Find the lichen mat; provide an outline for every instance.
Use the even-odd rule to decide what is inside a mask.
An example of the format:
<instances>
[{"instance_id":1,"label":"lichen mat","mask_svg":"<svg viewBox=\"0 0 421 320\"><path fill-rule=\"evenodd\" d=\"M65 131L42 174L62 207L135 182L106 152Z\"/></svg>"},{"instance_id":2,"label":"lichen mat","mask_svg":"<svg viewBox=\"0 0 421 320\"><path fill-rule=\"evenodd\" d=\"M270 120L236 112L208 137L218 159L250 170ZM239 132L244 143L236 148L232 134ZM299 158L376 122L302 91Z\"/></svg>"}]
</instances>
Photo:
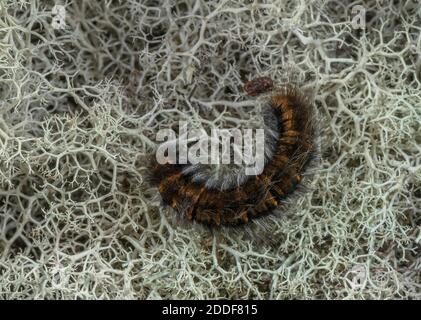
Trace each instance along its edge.
<instances>
[{"instance_id":1,"label":"lichen mat","mask_svg":"<svg viewBox=\"0 0 421 320\"><path fill-rule=\"evenodd\" d=\"M273 141L275 145L262 173L237 180L242 181L226 189L218 187L209 187L206 182L195 179L196 172L188 169L190 165L170 164L158 164L155 159L152 165L152 182L156 185L164 203L170 206L183 217L189 220L193 220L212 227L241 225L249 223L254 219L269 215L290 194L297 188L309 163L313 159L316 152L315 133L315 120L313 107L309 98L295 86L287 85L275 90L268 102L270 111L276 122L277 139ZM243 87L250 97L273 90L272 80L266 77L260 77L247 82Z\"/></svg>"}]
</instances>

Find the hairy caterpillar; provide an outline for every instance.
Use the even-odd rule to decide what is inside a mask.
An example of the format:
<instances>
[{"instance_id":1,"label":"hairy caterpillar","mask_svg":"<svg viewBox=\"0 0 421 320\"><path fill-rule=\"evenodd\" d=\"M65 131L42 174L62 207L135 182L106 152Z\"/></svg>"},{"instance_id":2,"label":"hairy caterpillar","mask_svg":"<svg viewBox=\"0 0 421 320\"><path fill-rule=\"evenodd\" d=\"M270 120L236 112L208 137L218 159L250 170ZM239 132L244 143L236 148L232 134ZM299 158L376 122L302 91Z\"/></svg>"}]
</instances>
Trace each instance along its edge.
<instances>
[{"instance_id":1,"label":"hairy caterpillar","mask_svg":"<svg viewBox=\"0 0 421 320\"><path fill-rule=\"evenodd\" d=\"M302 179L302 175L316 151L313 108L309 99L295 86L288 85L274 91L268 103L268 113L264 115L266 130L269 134L265 141L269 151L263 172L259 175L247 176L240 172L217 179L206 173L203 168L189 164L160 164L155 161L152 166L152 182L156 185L164 203L170 206L185 218L211 226L230 226L246 224L255 219L271 213L289 194L295 190ZM267 77L262 77L246 82L244 89L251 97L274 89L271 79Z\"/></svg>"}]
</instances>

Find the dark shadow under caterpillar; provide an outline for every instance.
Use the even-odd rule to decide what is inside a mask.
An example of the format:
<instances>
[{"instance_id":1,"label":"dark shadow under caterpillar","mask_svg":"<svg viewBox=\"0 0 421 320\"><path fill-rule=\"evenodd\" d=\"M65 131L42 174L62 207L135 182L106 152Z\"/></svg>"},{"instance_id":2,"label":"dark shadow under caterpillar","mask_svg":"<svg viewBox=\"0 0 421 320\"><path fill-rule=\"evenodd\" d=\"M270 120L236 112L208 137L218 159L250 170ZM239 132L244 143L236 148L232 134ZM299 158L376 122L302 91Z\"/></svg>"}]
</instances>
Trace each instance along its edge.
<instances>
[{"instance_id":1,"label":"dark shadow under caterpillar","mask_svg":"<svg viewBox=\"0 0 421 320\"><path fill-rule=\"evenodd\" d=\"M151 182L156 185L164 203L170 206L185 218L211 226L232 226L246 224L252 220L266 215L273 211L283 199L296 189L302 178L303 173L316 151L313 108L309 99L299 90L293 86L286 86L275 91L269 102L269 106L277 120L279 133L271 157L267 162L261 174L247 177L243 183L224 190L220 188L207 186L205 182L195 179L192 173L185 169L186 165L157 163L155 158L151 171ZM272 89L272 79L263 76L247 82L243 88L249 95L254 96Z\"/></svg>"}]
</instances>

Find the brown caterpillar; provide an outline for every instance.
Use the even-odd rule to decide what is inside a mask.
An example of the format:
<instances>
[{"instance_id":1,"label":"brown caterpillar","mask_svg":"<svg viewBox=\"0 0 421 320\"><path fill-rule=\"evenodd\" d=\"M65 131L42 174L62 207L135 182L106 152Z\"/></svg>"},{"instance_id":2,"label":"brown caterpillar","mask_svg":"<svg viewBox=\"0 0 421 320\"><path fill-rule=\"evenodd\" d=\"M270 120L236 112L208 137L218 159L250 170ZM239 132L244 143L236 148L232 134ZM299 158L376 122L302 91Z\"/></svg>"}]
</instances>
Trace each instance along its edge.
<instances>
[{"instance_id":1,"label":"brown caterpillar","mask_svg":"<svg viewBox=\"0 0 421 320\"><path fill-rule=\"evenodd\" d=\"M155 162L152 166L152 181L156 185L164 203L170 206L187 219L196 221L211 226L230 226L246 224L273 211L287 195L294 191L302 179L302 175L315 153L315 139L313 108L308 98L295 87L291 86L286 86L274 92L268 103L276 122L277 137L273 142L273 151L261 174L253 176L249 176L241 182L226 189L216 186L210 187L205 181L195 178L194 174L188 169L189 165L166 164L162 165ZM263 77L249 81L244 85L244 89L249 95L254 96L272 89L273 85L271 78Z\"/></svg>"}]
</instances>

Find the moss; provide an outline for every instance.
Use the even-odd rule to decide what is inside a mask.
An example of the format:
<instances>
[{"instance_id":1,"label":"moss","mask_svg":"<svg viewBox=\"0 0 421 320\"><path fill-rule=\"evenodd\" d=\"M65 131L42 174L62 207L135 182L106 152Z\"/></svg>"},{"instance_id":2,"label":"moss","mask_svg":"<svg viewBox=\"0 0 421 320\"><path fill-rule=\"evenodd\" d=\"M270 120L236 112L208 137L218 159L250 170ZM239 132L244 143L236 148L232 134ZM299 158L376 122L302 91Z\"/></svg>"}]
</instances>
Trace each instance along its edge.
<instances>
[{"instance_id":1,"label":"moss","mask_svg":"<svg viewBox=\"0 0 421 320\"><path fill-rule=\"evenodd\" d=\"M168 2L171 10L165 10L164 1L119 1L108 4L86 0L66 2L66 29L54 30L51 26L52 1L6 1L1 3L0 65L0 297L5 298L142 298L255 298L259 299L310 298L358 299L367 298L420 298L419 287L420 198L419 125L421 99L419 77L412 63L419 54L419 17L410 3L392 4L387 9L374 1L364 4L369 15L365 31L351 29L352 2L313 2L305 6L292 2L274 1L272 5L231 1L221 4L194 1ZM271 221L263 221L249 230L223 230L214 235L197 226L178 222L169 209L161 206L156 192L147 181L146 159L156 146L154 140L157 129L175 125L180 120L189 120L197 127L241 127L255 122L263 101L248 100L242 91L244 80L269 74L277 84L286 80L309 79L303 86L315 92L315 102L322 119L321 149L322 158L313 175L305 178L309 191L294 196ZM255 234L269 235L271 242L254 239Z\"/></svg>"}]
</instances>

